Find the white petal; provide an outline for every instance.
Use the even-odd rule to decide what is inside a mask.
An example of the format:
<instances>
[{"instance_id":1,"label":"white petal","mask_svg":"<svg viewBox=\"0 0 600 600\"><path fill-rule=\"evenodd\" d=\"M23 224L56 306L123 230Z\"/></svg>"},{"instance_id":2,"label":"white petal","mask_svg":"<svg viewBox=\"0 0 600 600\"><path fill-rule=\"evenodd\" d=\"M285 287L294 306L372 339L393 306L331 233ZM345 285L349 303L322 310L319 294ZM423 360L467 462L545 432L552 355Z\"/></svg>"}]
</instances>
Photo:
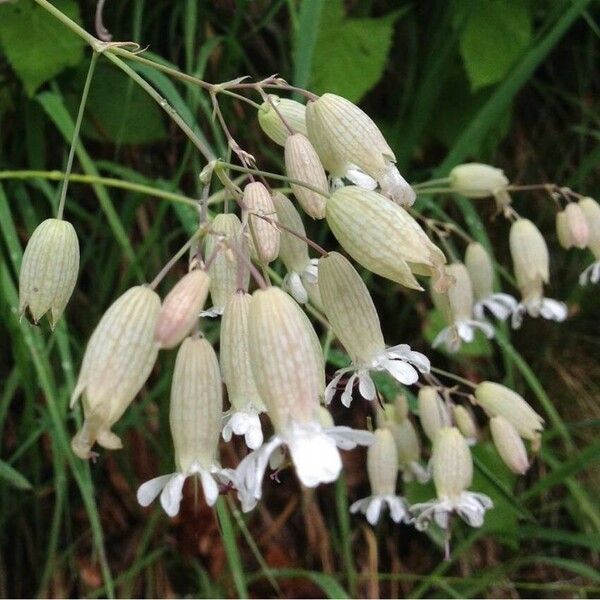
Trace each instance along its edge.
<instances>
[{"instance_id":1,"label":"white petal","mask_svg":"<svg viewBox=\"0 0 600 600\"><path fill-rule=\"evenodd\" d=\"M300 304L306 304L308 300L308 294L304 286L299 274L295 272L292 272L287 274L284 280L284 289L289 290L291 296Z\"/></svg>"},{"instance_id":2,"label":"white petal","mask_svg":"<svg viewBox=\"0 0 600 600\"><path fill-rule=\"evenodd\" d=\"M320 483L327 483L336 480L342 468L341 459L334 440L328 436L320 427L306 426L308 427L296 427L286 436L285 441L287 445L299 479L306 487L314 487Z\"/></svg>"},{"instance_id":3,"label":"white petal","mask_svg":"<svg viewBox=\"0 0 600 600\"><path fill-rule=\"evenodd\" d=\"M371 497L365 497L367 498L360 499L356 501L350 506L349 510L351 514L353 514L360 511L360 512L365 513L371 501Z\"/></svg>"},{"instance_id":4,"label":"white petal","mask_svg":"<svg viewBox=\"0 0 600 600\"><path fill-rule=\"evenodd\" d=\"M414 367L405 361L394 359L388 359L383 365L386 370L399 382L406 385L413 385L418 379L418 373Z\"/></svg>"},{"instance_id":5,"label":"white petal","mask_svg":"<svg viewBox=\"0 0 600 600\"><path fill-rule=\"evenodd\" d=\"M375 495L371 500L365 514L368 521L371 525L375 525L378 521L380 517L381 510L383 502L381 497Z\"/></svg>"},{"instance_id":6,"label":"white petal","mask_svg":"<svg viewBox=\"0 0 600 600\"><path fill-rule=\"evenodd\" d=\"M352 400L352 395L354 383L358 375L353 373L349 378L344 389L341 399L343 406L350 407Z\"/></svg>"},{"instance_id":7,"label":"white petal","mask_svg":"<svg viewBox=\"0 0 600 600\"><path fill-rule=\"evenodd\" d=\"M474 332L470 321L461 321L455 324L455 325L459 338L468 343L472 342L474 338Z\"/></svg>"},{"instance_id":8,"label":"white petal","mask_svg":"<svg viewBox=\"0 0 600 600\"><path fill-rule=\"evenodd\" d=\"M487 338L490 339L494 337L495 331L493 327L490 323L483 321L472 320L468 322L472 328L476 328L482 331Z\"/></svg>"},{"instance_id":9,"label":"white petal","mask_svg":"<svg viewBox=\"0 0 600 600\"><path fill-rule=\"evenodd\" d=\"M519 329L522 324L524 315L526 311L525 305L523 303L519 303L519 304L515 310L512 314L511 325L513 329Z\"/></svg>"},{"instance_id":10,"label":"white petal","mask_svg":"<svg viewBox=\"0 0 600 600\"><path fill-rule=\"evenodd\" d=\"M416 194L412 188L400 173L394 163L390 162L385 173L379 179L382 195L388 197L401 206L405 207L409 207L413 205L416 198Z\"/></svg>"},{"instance_id":11,"label":"white petal","mask_svg":"<svg viewBox=\"0 0 600 600\"><path fill-rule=\"evenodd\" d=\"M337 371L330 383L327 386L325 392L325 404L329 405L333 399L337 391L337 387L341 378L345 371L339 370L341 371Z\"/></svg>"},{"instance_id":12,"label":"white petal","mask_svg":"<svg viewBox=\"0 0 600 600\"><path fill-rule=\"evenodd\" d=\"M179 473L175 473L165 486L161 494L160 499L161 504L166 513L171 517L173 517L178 514L183 494L183 488L186 477L186 475Z\"/></svg>"},{"instance_id":13,"label":"white petal","mask_svg":"<svg viewBox=\"0 0 600 600\"><path fill-rule=\"evenodd\" d=\"M541 306L540 313L543 318L560 322L565 320L568 313L568 309L565 303L548 298L543 298Z\"/></svg>"},{"instance_id":14,"label":"white petal","mask_svg":"<svg viewBox=\"0 0 600 600\"><path fill-rule=\"evenodd\" d=\"M358 186L368 190L374 190L377 186L376 180L372 178L355 165L350 165L345 174L345 177L353 183Z\"/></svg>"},{"instance_id":15,"label":"white petal","mask_svg":"<svg viewBox=\"0 0 600 600\"><path fill-rule=\"evenodd\" d=\"M335 427L324 429L324 432L333 439L338 447L344 450L350 450L354 448L358 445L369 446L374 442L374 435L368 431L355 429L345 426L335 426Z\"/></svg>"},{"instance_id":16,"label":"white petal","mask_svg":"<svg viewBox=\"0 0 600 600\"><path fill-rule=\"evenodd\" d=\"M395 523L399 523L403 521L408 523L410 520L406 503L404 499L396 496L386 495L384 499L387 503L390 511L390 515L392 519Z\"/></svg>"},{"instance_id":17,"label":"white petal","mask_svg":"<svg viewBox=\"0 0 600 600\"><path fill-rule=\"evenodd\" d=\"M218 307L214 306L210 308L202 311L199 316L203 318L215 318L221 316L223 312L224 308L225 307Z\"/></svg>"},{"instance_id":18,"label":"white petal","mask_svg":"<svg viewBox=\"0 0 600 600\"><path fill-rule=\"evenodd\" d=\"M420 371L427 374L430 370L430 361L425 354L411 350L410 346L406 344L402 344L387 349L385 355L391 359L396 358L411 363Z\"/></svg>"},{"instance_id":19,"label":"white petal","mask_svg":"<svg viewBox=\"0 0 600 600\"><path fill-rule=\"evenodd\" d=\"M219 492L217 484L211 474L204 470L201 470L199 474L206 502L210 506L214 505L219 495Z\"/></svg>"},{"instance_id":20,"label":"white petal","mask_svg":"<svg viewBox=\"0 0 600 600\"><path fill-rule=\"evenodd\" d=\"M359 392L362 397L370 401L376 398L376 389L374 384L368 372L364 371L359 373L358 377L359 379Z\"/></svg>"},{"instance_id":21,"label":"white petal","mask_svg":"<svg viewBox=\"0 0 600 600\"><path fill-rule=\"evenodd\" d=\"M150 480L141 485L138 489L137 494L137 500L140 505L145 507L149 506L160 493L167 483L175 474L170 474L162 476Z\"/></svg>"}]
</instances>

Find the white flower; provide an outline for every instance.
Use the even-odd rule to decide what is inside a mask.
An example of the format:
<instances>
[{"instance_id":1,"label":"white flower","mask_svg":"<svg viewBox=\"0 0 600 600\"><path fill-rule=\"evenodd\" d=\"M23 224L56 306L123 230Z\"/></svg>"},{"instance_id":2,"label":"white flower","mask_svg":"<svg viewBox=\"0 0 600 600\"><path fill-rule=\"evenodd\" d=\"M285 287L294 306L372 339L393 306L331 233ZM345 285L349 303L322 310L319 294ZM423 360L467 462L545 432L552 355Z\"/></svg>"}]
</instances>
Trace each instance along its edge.
<instances>
[{"instance_id":1,"label":"white flower","mask_svg":"<svg viewBox=\"0 0 600 600\"><path fill-rule=\"evenodd\" d=\"M368 445L374 440L370 432L355 430L345 427L324 428L316 421L304 424L292 422L285 431L278 431L276 435L263 446L247 455L240 463L230 477L237 488L243 511L247 512L253 509L262 495L262 480L272 454L284 445L287 449L299 479L305 487L315 487L321 483L327 483L337 480L342 466L338 446L344 449L354 448L357 444ZM281 455L277 455L277 462L271 466L278 466L282 462Z\"/></svg>"},{"instance_id":2,"label":"white flower","mask_svg":"<svg viewBox=\"0 0 600 600\"><path fill-rule=\"evenodd\" d=\"M516 299L509 294L503 293L493 293L487 297L477 301L474 305L473 314L478 321L482 321L485 317L485 309L489 310L498 320L506 320L514 311L517 307L518 304Z\"/></svg>"},{"instance_id":3,"label":"white flower","mask_svg":"<svg viewBox=\"0 0 600 600\"><path fill-rule=\"evenodd\" d=\"M306 304L310 300L314 300L314 294L319 291L315 289L318 284L318 259L310 259L302 271L289 271L284 278L282 287L300 304Z\"/></svg>"},{"instance_id":4,"label":"white flower","mask_svg":"<svg viewBox=\"0 0 600 600\"><path fill-rule=\"evenodd\" d=\"M511 324L514 329L518 329L522 325L523 317L526 313L533 318L541 317L547 320L551 320L561 322L565 320L568 313L568 309L565 303L549 298L543 297L543 290L540 289L539 294L533 294L522 300L513 311L511 319Z\"/></svg>"},{"instance_id":5,"label":"white flower","mask_svg":"<svg viewBox=\"0 0 600 600\"><path fill-rule=\"evenodd\" d=\"M374 400L377 394L375 385L370 375L372 371L378 372L386 371L399 382L405 385L413 385L419 378L418 372L428 373L430 368L430 361L424 354L411 350L410 346L405 343L388 348L374 355L370 362L353 362L351 366L338 370L326 389L325 402L327 405L332 401L342 376L352 372L346 383L341 399L343 405L349 407L352 401L352 394L354 385L358 380L358 387L360 395L367 400Z\"/></svg>"},{"instance_id":6,"label":"white flower","mask_svg":"<svg viewBox=\"0 0 600 600\"><path fill-rule=\"evenodd\" d=\"M263 434L259 416L259 411L252 411L249 407L245 410L241 410L235 411L228 415L225 422L222 433L223 439L228 443L231 439L233 434L237 435L244 436L247 447L251 449L255 449L261 446L263 442Z\"/></svg>"},{"instance_id":7,"label":"white flower","mask_svg":"<svg viewBox=\"0 0 600 600\"><path fill-rule=\"evenodd\" d=\"M488 339L494 338L494 329L488 322L471 319L466 319L454 323L440 331L432 343L432 347L435 348L443 344L449 352L457 352L462 344L462 342L469 343L473 341L476 329L480 329Z\"/></svg>"},{"instance_id":8,"label":"white flower","mask_svg":"<svg viewBox=\"0 0 600 600\"><path fill-rule=\"evenodd\" d=\"M137 492L137 499L140 505L145 507L150 505L159 494L162 507L169 516L173 517L178 514L183 494L183 487L186 479L191 476L196 476L200 479L206 502L210 506L214 505L219 495L218 481L222 483L228 482L227 471L214 464L207 468L203 468L198 463L194 463L184 472L177 472L151 479L140 486Z\"/></svg>"},{"instance_id":9,"label":"white flower","mask_svg":"<svg viewBox=\"0 0 600 600\"><path fill-rule=\"evenodd\" d=\"M448 529L450 513L456 513L468 524L473 527L480 527L483 523L485 511L494 506L489 497L484 494L466 491L472 482L473 468L472 458L466 441L457 428L453 427L448 427L440 430L435 439L433 447L432 461L433 478L436 490L437 498L429 502L416 504L411 507L411 512L416 515L415 525L420 531L426 528L433 519L438 526L444 529Z\"/></svg>"},{"instance_id":10,"label":"white flower","mask_svg":"<svg viewBox=\"0 0 600 600\"><path fill-rule=\"evenodd\" d=\"M579 278L579 284L583 286L589 283L595 284L600 282L600 261L596 261L587 267L581 274Z\"/></svg>"},{"instance_id":11,"label":"white flower","mask_svg":"<svg viewBox=\"0 0 600 600\"><path fill-rule=\"evenodd\" d=\"M411 520L406 502L403 498L393 495L383 494L385 495L373 495L359 500L353 503L350 507L350 513L360 512L366 515L367 520L371 525L375 525L379 520L382 508L387 504L392 519L396 524L404 521L408 523Z\"/></svg>"}]
</instances>

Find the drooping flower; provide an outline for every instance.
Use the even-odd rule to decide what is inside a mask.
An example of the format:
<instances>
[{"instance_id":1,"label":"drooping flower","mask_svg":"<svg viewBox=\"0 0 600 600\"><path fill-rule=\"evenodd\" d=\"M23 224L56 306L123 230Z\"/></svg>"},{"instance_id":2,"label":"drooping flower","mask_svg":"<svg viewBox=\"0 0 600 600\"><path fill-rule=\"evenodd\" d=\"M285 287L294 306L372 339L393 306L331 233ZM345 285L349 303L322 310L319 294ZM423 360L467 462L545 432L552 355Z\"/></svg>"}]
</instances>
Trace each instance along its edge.
<instances>
[{"instance_id":1,"label":"drooping flower","mask_svg":"<svg viewBox=\"0 0 600 600\"><path fill-rule=\"evenodd\" d=\"M367 450L367 469L372 495L354 502L350 507L350 513L360 512L364 514L371 525L375 525L379 520L382 508L387 504L392 520L397 523L410 521L410 517L405 499L395 494L396 483L398 471L398 456L394 438L390 430L385 428L375 430L373 443Z\"/></svg>"},{"instance_id":2,"label":"drooping flower","mask_svg":"<svg viewBox=\"0 0 600 600\"><path fill-rule=\"evenodd\" d=\"M96 442L106 449L117 449L122 447L121 441L111 430L140 390L148 377L156 359L159 347L154 335L157 320L160 309L160 297L147 286L136 286L129 289L112 304L103 316L91 336L85 351L77 383L71 397L71 408L81 395L85 419L81 428L72 440L72 448L76 455L84 459L92 457L91 449Z\"/></svg>"},{"instance_id":3,"label":"drooping flower","mask_svg":"<svg viewBox=\"0 0 600 600\"><path fill-rule=\"evenodd\" d=\"M490 256L482 245L476 242L468 244L465 255L465 263L472 285L475 303L473 307L473 316L480 321L485 318L485 309L489 310L495 317L501 320L508 318L516 308L518 303L514 297L505 293L494 293L493 288L494 272Z\"/></svg>"},{"instance_id":4,"label":"drooping flower","mask_svg":"<svg viewBox=\"0 0 600 600\"><path fill-rule=\"evenodd\" d=\"M79 245L75 230L70 222L58 219L50 218L40 223L31 236L24 252L19 277L19 311L21 316L26 315L36 324L46 313L52 330L60 318L71 296L76 283L79 266Z\"/></svg>"},{"instance_id":5,"label":"drooping flower","mask_svg":"<svg viewBox=\"0 0 600 600\"><path fill-rule=\"evenodd\" d=\"M239 218L234 213L221 213L216 215L211 224L211 230L206 237L205 254L207 261L209 261L210 293L213 305L211 309L203 312L202 316L208 317L221 315L227 299L238 289L248 290L250 274L248 267L236 253L227 248L227 243L239 244L240 252L244 255L248 254L248 246L246 237L242 235L242 225Z\"/></svg>"},{"instance_id":6,"label":"drooping flower","mask_svg":"<svg viewBox=\"0 0 600 600\"><path fill-rule=\"evenodd\" d=\"M543 286L549 282L549 253L543 236L534 224L529 219L518 219L511 226L509 239L511 255L513 260L515 276L523 299L512 314L512 328L520 328L525 313L535 318L540 317L551 320L562 321L567 317L567 308L564 303L544 297Z\"/></svg>"},{"instance_id":7,"label":"drooping flower","mask_svg":"<svg viewBox=\"0 0 600 600\"><path fill-rule=\"evenodd\" d=\"M600 282L600 205L592 197L586 197L581 199L578 203L585 217L589 232L589 236L587 246L591 251L596 260L582 272L579 279L580 285L585 285L589 282L593 284Z\"/></svg>"},{"instance_id":8,"label":"drooping flower","mask_svg":"<svg viewBox=\"0 0 600 600\"><path fill-rule=\"evenodd\" d=\"M315 148L325 168L334 179L345 178L366 189L374 189L378 184L383 195L404 206L411 206L414 202L416 194L399 172L395 164L395 156L378 127L361 109L343 97L330 93L326 93L316 100L308 103L306 110L306 121L308 136Z\"/></svg>"},{"instance_id":9,"label":"drooping flower","mask_svg":"<svg viewBox=\"0 0 600 600\"><path fill-rule=\"evenodd\" d=\"M288 137L285 144L285 163L287 175L291 178L305 183L326 193L328 192L328 184L325 171L315 150L307 137L298 133ZM326 197L311 189L292 183L291 187L294 195L306 213L316 219L322 219L325 215Z\"/></svg>"},{"instance_id":10,"label":"drooping flower","mask_svg":"<svg viewBox=\"0 0 600 600\"><path fill-rule=\"evenodd\" d=\"M490 418L490 428L494 444L499 454L503 461L511 471L517 474L524 474L529 467L529 463L526 450L522 440L516 428L504 416L498 415Z\"/></svg>"},{"instance_id":11,"label":"drooping flower","mask_svg":"<svg viewBox=\"0 0 600 600\"><path fill-rule=\"evenodd\" d=\"M431 442L435 442L436 437L440 430L451 426L452 422L451 416L447 407L435 388L431 386L422 386L418 393L418 409L420 422L424 432Z\"/></svg>"},{"instance_id":12,"label":"drooping flower","mask_svg":"<svg viewBox=\"0 0 600 600\"><path fill-rule=\"evenodd\" d=\"M306 106L294 100L286 98L281 98L275 95L269 95L269 100L262 103L258 112L258 120L261 128L268 137L281 146L284 146L287 139L291 134L289 127L296 133L307 135L306 122L305 118L306 110ZM286 124L282 121L282 117L285 120Z\"/></svg>"},{"instance_id":13,"label":"drooping flower","mask_svg":"<svg viewBox=\"0 0 600 600\"><path fill-rule=\"evenodd\" d=\"M506 209L511 204L511 200L508 190L509 180L501 169L488 165L480 163L466 163L457 166L452 169L449 175L449 179L450 187L458 193L470 198L484 198L492 196L495 198L498 211Z\"/></svg>"},{"instance_id":14,"label":"drooping flower","mask_svg":"<svg viewBox=\"0 0 600 600\"><path fill-rule=\"evenodd\" d=\"M324 367L322 352L317 352L318 339L308 319L295 301L279 288L270 287L253 292L248 321L250 362L257 387L275 429L275 436L260 448L252 452L242 460L232 476L244 511L251 510L262 496L262 479L272 453L282 446L286 446L300 482L308 487L333 481L338 477L342 464L337 446L342 446L341 438L347 448L357 444L368 445L372 442L372 433L345 428L325 428L320 424L319 399L322 392Z\"/></svg>"},{"instance_id":15,"label":"drooping flower","mask_svg":"<svg viewBox=\"0 0 600 600\"><path fill-rule=\"evenodd\" d=\"M326 391L326 403L331 402L341 378L351 372L342 395L342 402L346 407L351 404L354 384L357 380L360 395L368 400L376 399L376 389L369 373L373 371L386 371L399 382L409 386L418 380L418 371L429 372L429 360L421 353L414 351L405 343L390 348L386 348L378 315L368 290L363 280L348 260L342 255L336 252L330 252L319 260L319 273L320 289L324 310L334 332L350 356L352 363L350 367L337 371Z\"/></svg>"},{"instance_id":16,"label":"drooping flower","mask_svg":"<svg viewBox=\"0 0 600 600\"><path fill-rule=\"evenodd\" d=\"M201 338L186 338L178 351L172 381L170 405L170 425L175 451L176 472L149 480L140 486L137 493L138 502L143 506L149 506L159 494L161 504L166 513L172 517L178 514L183 494L183 488L186 478L193 476L199 478L207 504L211 506L216 502L219 492L218 483L226 483L229 479L218 463L217 452L221 428L222 404L222 388L218 360L210 342Z\"/></svg>"},{"instance_id":17,"label":"drooping flower","mask_svg":"<svg viewBox=\"0 0 600 600\"><path fill-rule=\"evenodd\" d=\"M458 351L463 341L467 343L474 341L475 329L481 330L487 338L492 338L494 334L494 329L488 322L479 320L473 318L473 293L471 280L465 264L459 263L453 263L446 268L447 275L453 280L445 293L437 293L434 287L431 292L435 304L441 311L448 326L438 333L432 344L434 349L443 343L449 352L454 352Z\"/></svg>"},{"instance_id":18,"label":"drooping flower","mask_svg":"<svg viewBox=\"0 0 600 600\"><path fill-rule=\"evenodd\" d=\"M301 237L306 238L306 233L302 219L292 202L286 196L276 191L273 195L273 201L281 227L280 250L279 257L285 265L287 271L283 286L298 303L304 304L309 301L319 309L323 309L318 285L318 260L309 258L308 245ZM291 233L282 227L297 233L300 237Z\"/></svg>"},{"instance_id":19,"label":"drooping flower","mask_svg":"<svg viewBox=\"0 0 600 600\"><path fill-rule=\"evenodd\" d=\"M515 428L521 437L537 442L543 429L544 419L532 409L530 405L518 394L505 386L494 382L485 381L477 385L474 394L477 402L485 411L489 417L501 416L508 420Z\"/></svg>"},{"instance_id":20,"label":"drooping flower","mask_svg":"<svg viewBox=\"0 0 600 600\"><path fill-rule=\"evenodd\" d=\"M556 225L557 235L559 242L564 249L569 249L575 247L582 249L587 246L589 239L589 227L584 212L579 204L571 202L566 206L564 210L558 212L556 216Z\"/></svg>"},{"instance_id":21,"label":"drooping flower","mask_svg":"<svg viewBox=\"0 0 600 600\"><path fill-rule=\"evenodd\" d=\"M172 348L178 345L191 331L198 319L206 301L209 292L210 278L206 272L200 269L194 269L186 274L169 292L163 301L156 325L155 334L156 339L162 348Z\"/></svg>"},{"instance_id":22,"label":"drooping flower","mask_svg":"<svg viewBox=\"0 0 600 600\"><path fill-rule=\"evenodd\" d=\"M442 251L431 241L417 222L404 209L378 193L361 189L355 186L347 186L335 191L327 201L326 212L327 223L340 244L353 259L367 269L411 289L423 290L413 274L432 276L439 287L444 287L446 282L444 276L444 266L446 259Z\"/></svg>"},{"instance_id":23,"label":"drooping flower","mask_svg":"<svg viewBox=\"0 0 600 600\"><path fill-rule=\"evenodd\" d=\"M452 412L454 421L457 427L467 442L468 445L473 445L477 442L478 436L478 428L472 413L462 405L454 404L452 407Z\"/></svg>"},{"instance_id":24,"label":"drooping flower","mask_svg":"<svg viewBox=\"0 0 600 600\"><path fill-rule=\"evenodd\" d=\"M259 182L251 182L245 186L243 196L244 209L247 217L250 231L249 244L252 258L261 264L266 265L276 259L279 253L280 241L280 232L276 225L277 219L277 214L274 207L271 195L263 183ZM267 217L267 221L260 217Z\"/></svg>"},{"instance_id":25,"label":"drooping flower","mask_svg":"<svg viewBox=\"0 0 600 600\"><path fill-rule=\"evenodd\" d=\"M265 411L265 406L256 387L250 363L248 343L248 315L250 307L251 296L243 291L238 291L231 296L226 303L222 318L220 334L220 361L223 378L227 388L229 400L232 406L232 412L228 417L223 429L223 439L228 442L233 434L245 436L246 445L253 450L263 444L263 437L259 414Z\"/></svg>"},{"instance_id":26,"label":"drooping flower","mask_svg":"<svg viewBox=\"0 0 600 600\"><path fill-rule=\"evenodd\" d=\"M483 523L485 512L494 506L491 500L486 494L467 491L472 482L473 472L473 464L471 454L466 441L456 427L447 427L440 430L433 444L432 462L433 480L435 485L437 498L425 503L416 504L411 507L411 511L416 517L415 524L418 530L426 529L432 520L443 529L448 529L450 515L456 513L469 525L473 527L480 527Z\"/></svg>"}]
</instances>

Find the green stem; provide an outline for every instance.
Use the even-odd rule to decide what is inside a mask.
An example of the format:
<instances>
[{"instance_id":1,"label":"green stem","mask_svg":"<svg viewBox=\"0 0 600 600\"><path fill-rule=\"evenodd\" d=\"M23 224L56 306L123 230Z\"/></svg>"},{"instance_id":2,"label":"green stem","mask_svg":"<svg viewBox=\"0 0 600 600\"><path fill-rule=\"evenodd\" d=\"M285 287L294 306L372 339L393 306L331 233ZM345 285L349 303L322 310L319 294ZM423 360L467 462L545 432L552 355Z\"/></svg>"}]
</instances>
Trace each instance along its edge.
<instances>
[{"instance_id":1,"label":"green stem","mask_svg":"<svg viewBox=\"0 0 600 600\"><path fill-rule=\"evenodd\" d=\"M149 285L150 289L154 290L169 271L184 254L190 249L192 245L203 230L198 230L198 232L190 238L166 264L156 276Z\"/></svg>"},{"instance_id":2,"label":"green stem","mask_svg":"<svg viewBox=\"0 0 600 600\"><path fill-rule=\"evenodd\" d=\"M69 177L71 173L76 147L79 137L79 133L93 75L99 54L94 50L90 63L83 90L72 139L67 162L57 214L57 219L62 219L63 215L69 181Z\"/></svg>"},{"instance_id":3,"label":"green stem","mask_svg":"<svg viewBox=\"0 0 600 600\"><path fill-rule=\"evenodd\" d=\"M284 181L292 184L301 186L327 198L331 195L329 193L307 183L283 175L256 169L235 165L236 164L227 163L219 159L217 165L238 172L263 176L272 179Z\"/></svg>"},{"instance_id":4,"label":"green stem","mask_svg":"<svg viewBox=\"0 0 600 600\"><path fill-rule=\"evenodd\" d=\"M412 185L414 190L418 190L441 184L446 184L450 182L450 178L446 177L447 178L438 178L419 183Z\"/></svg>"},{"instance_id":5,"label":"green stem","mask_svg":"<svg viewBox=\"0 0 600 600\"><path fill-rule=\"evenodd\" d=\"M459 376L447 371L432 366L430 369L433 372L452 379L469 387L473 389L477 387L473 382L465 378Z\"/></svg>"}]
</instances>

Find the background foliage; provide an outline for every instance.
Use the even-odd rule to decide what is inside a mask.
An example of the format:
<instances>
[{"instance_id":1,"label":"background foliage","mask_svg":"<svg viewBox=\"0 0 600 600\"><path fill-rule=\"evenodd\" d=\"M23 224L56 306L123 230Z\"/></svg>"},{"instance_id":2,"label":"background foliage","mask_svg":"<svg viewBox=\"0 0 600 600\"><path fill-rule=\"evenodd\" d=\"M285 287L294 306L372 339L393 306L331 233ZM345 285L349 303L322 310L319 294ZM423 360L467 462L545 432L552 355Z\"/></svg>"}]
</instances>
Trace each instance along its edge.
<instances>
[{"instance_id":1,"label":"background foliage","mask_svg":"<svg viewBox=\"0 0 600 600\"><path fill-rule=\"evenodd\" d=\"M451 560L443 563L438 540L404 527L370 527L348 514L347 505L366 491L363 453L347 453L344 479L315 493L302 493L289 472L271 486L261 509L242 517L231 498L221 498L215 514L190 494L179 517L170 521L157 508L142 510L134 501L138 483L172 466L167 401L174 353L163 352L148 384L116 428L126 447L89 465L74 458L68 445L78 417L66 408L85 342L104 309L127 287L152 277L193 228L193 216L173 199L197 195L201 158L151 99L106 61L100 64L93 83L74 170L83 177L71 186L66 212L77 227L82 246L81 277L65 318L54 333L18 321L15 279L24 245L37 224L55 211L58 195L57 170L63 169L90 52L83 42L30 0L0 4L0 343L2 351L0 366L0 595L5 596L321 596L594 596L600 593L598 562L600 523L598 463L600 308L598 289L577 287L577 275L590 256L560 251L553 233L555 208L545 194L516 196L515 207L544 231L553 254L553 297L568 299L572 317L563 326L530 321L516 334L501 330L493 344L474 343L454 358L433 352L432 361L474 379L495 378L518 390L547 417L548 427L539 459L525 478L514 480L485 443L476 451L476 488L493 496L496 505L481 531L457 527ZM587 0L429 0L425 1L259 0L108 0L104 20L116 40L137 40L151 57L213 82L248 74L258 78L277 72L296 85L337 92L360 104L379 122L410 182L446 174L453 165L471 158L501 166L516 183L554 181L598 198L600 149L599 6ZM405 340L423 351L439 326L427 298L372 277L370 284L390 341ZM493 249L506 268L508 227L485 202L441 197L419 199L418 209L438 207ZM209 99L199 89L175 83L145 66L134 66L210 144L218 155L227 155L223 137L211 119ZM251 108L233 100L223 106L233 134L266 168L281 166L281 152L261 134ZM53 4L92 31L95 1L53 0ZM232 465L243 450L239 445L223 452L223 463ZM324 229L312 224L311 237L332 248ZM351 416L339 410L335 421L364 420L366 409ZM407 488L410 498L430 497L431 489ZM139 187L123 189L100 177L129 181ZM335 349L328 355L332 367L343 358ZM171 274L162 291L166 290L181 272Z\"/></svg>"}]
</instances>

